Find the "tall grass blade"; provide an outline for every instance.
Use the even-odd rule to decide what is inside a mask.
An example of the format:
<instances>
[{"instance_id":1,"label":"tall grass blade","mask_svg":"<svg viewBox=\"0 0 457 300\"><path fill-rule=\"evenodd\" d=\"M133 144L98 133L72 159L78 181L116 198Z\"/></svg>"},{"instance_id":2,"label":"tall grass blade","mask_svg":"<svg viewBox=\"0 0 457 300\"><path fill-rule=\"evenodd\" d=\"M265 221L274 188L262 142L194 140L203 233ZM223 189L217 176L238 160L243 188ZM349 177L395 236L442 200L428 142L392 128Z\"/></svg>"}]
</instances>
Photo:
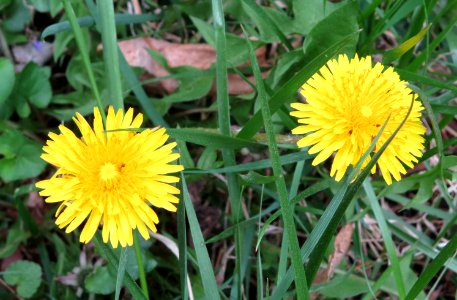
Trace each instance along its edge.
<instances>
[{"instance_id":1,"label":"tall grass blade","mask_svg":"<svg viewBox=\"0 0 457 300\"><path fill-rule=\"evenodd\" d=\"M223 8L221 0L212 0L212 12L214 21L214 25L216 49L216 81L217 101L218 123L221 134L227 137L231 136L230 106L228 92L227 54L225 30L225 24ZM234 280L231 292L231 297L241 299L241 290L244 273L241 272L241 263L243 260L243 248L247 246L242 243L242 231L238 226L235 231L235 257L236 255L234 274ZM232 210L231 219L234 224L238 224L241 218L241 191L236 174L230 173L225 174L227 178L228 192ZM222 154L224 166L228 167L236 165L235 155L232 149L222 149Z\"/></svg>"},{"instance_id":2,"label":"tall grass blade","mask_svg":"<svg viewBox=\"0 0 457 300\"><path fill-rule=\"evenodd\" d=\"M102 241L101 237L99 232L95 234L93 241L95 246L103 257L108 261L108 267L113 271L111 272L116 273L119 268L118 262L119 260L116 255L111 248ZM128 273L125 273L124 284L131 294L135 300L145 300L147 299L140 288L131 277Z\"/></svg>"},{"instance_id":3,"label":"tall grass blade","mask_svg":"<svg viewBox=\"0 0 457 300\"><path fill-rule=\"evenodd\" d=\"M189 291L187 285L187 276L188 272L187 267L187 237L186 218L185 205L184 201L180 201L178 205L177 215L178 237L179 258L180 280L181 295L182 299L187 300L189 297Z\"/></svg>"},{"instance_id":4,"label":"tall grass blade","mask_svg":"<svg viewBox=\"0 0 457 300\"><path fill-rule=\"evenodd\" d=\"M409 291L405 299L408 300L412 300L416 299L417 295L427 287L427 285L445 264L448 259L452 257L455 253L457 249L457 235L454 235L452 238L440 252L422 272L420 276Z\"/></svg>"},{"instance_id":5,"label":"tall grass blade","mask_svg":"<svg viewBox=\"0 0 457 300\"><path fill-rule=\"evenodd\" d=\"M117 272L115 290L115 298L113 299L117 300L119 299L120 293L123 283L125 275L127 258L127 252L131 249L128 247L123 247L121 250L121 254L119 258L119 264Z\"/></svg>"},{"instance_id":6,"label":"tall grass blade","mask_svg":"<svg viewBox=\"0 0 457 300\"><path fill-rule=\"evenodd\" d=\"M312 282L315 275L320 266L322 260L325 253L322 249L326 249L346 209L357 192L372 168L387 147L407 120L411 111L414 99L413 98L410 107L406 116L396 129L383 145L373 156L365 168L358 174L362 164L373 150L388 121L387 119L369 147L350 174L346 176L341 187L331 201L329 205L301 249L301 254L304 261L309 258L309 261L306 270L308 283ZM283 279L278 285L272 295L272 299L280 299L289 286L292 282L292 270L289 269ZM352 183L350 182L357 176L357 179Z\"/></svg>"},{"instance_id":7,"label":"tall grass blade","mask_svg":"<svg viewBox=\"0 0 457 300\"><path fill-rule=\"evenodd\" d=\"M386 220L383 215L381 207L375 194L368 177L364 182L363 186L371 207L380 229L381 233L393 271L395 281L398 291L400 299L404 299L406 294L405 289L405 285L403 280L403 276L401 271L400 264L396 251L391 232L388 227Z\"/></svg>"},{"instance_id":8,"label":"tall grass blade","mask_svg":"<svg viewBox=\"0 0 457 300\"><path fill-rule=\"evenodd\" d=\"M95 79L94 73L92 69L87 48L82 32L80 25L78 24L76 16L72 6L71 5L70 0L63 0L64 9L71 25L80 54L82 58L83 63L85 70L87 73L91 88L99 108L104 124L106 119L105 110L98 88Z\"/></svg>"},{"instance_id":9,"label":"tall grass blade","mask_svg":"<svg viewBox=\"0 0 457 300\"><path fill-rule=\"evenodd\" d=\"M206 299L213 299L215 300L220 299L219 293L211 262L200 227L192 202L190 198L185 179L185 178L181 173L182 196L186 211L188 221L192 238L194 243L200 275L202 282Z\"/></svg>"},{"instance_id":10,"label":"tall grass blade","mask_svg":"<svg viewBox=\"0 0 457 300\"><path fill-rule=\"evenodd\" d=\"M102 39L105 70L108 90L108 101L113 104L116 109L123 108L123 104L122 85L119 64L116 28L114 13L114 4L112 0L98 0L97 4L100 21L101 33Z\"/></svg>"},{"instance_id":11,"label":"tall grass blade","mask_svg":"<svg viewBox=\"0 0 457 300\"><path fill-rule=\"evenodd\" d=\"M158 16L154 14L142 14L138 15L130 14L115 14L115 21L116 25L121 25L136 24L145 22L150 21L155 21L159 20ZM71 29L71 24L67 21L63 21L50 25L43 30L40 36L41 39L45 39L48 37L67 30ZM77 17L77 22L80 27L89 27L95 25L96 21L92 16Z\"/></svg>"},{"instance_id":12,"label":"tall grass blade","mask_svg":"<svg viewBox=\"0 0 457 300\"><path fill-rule=\"evenodd\" d=\"M292 264L294 270L297 299L309 299L308 287L306 283L306 279L302 261L300 255L300 250L295 226L293 213L294 213L293 207L290 203L285 180L282 172L273 124L268 102L267 95L261 74L260 68L251 43L246 39L249 50L253 72L256 81L258 97L260 98L262 117L263 116L265 130L268 137L268 143L274 176L278 178L275 182L277 191L279 198L284 225L284 234L287 236Z\"/></svg>"}]
</instances>

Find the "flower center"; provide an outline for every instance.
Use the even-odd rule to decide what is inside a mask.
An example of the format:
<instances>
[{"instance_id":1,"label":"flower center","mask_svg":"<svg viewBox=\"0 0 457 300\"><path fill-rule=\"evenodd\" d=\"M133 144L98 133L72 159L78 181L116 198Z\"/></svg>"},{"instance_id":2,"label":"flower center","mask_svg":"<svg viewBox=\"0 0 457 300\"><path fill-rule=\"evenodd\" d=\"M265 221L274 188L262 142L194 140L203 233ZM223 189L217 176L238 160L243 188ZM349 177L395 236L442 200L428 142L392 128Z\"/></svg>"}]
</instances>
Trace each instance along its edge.
<instances>
[{"instance_id":1,"label":"flower center","mask_svg":"<svg viewBox=\"0 0 457 300\"><path fill-rule=\"evenodd\" d=\"M366 106L361 106L361 112L363 116L367 118L371 116L373 113L370 107Z\"/></svg>"},{"instance_id":2,"label":"flower center","mask_svg":"<svg viewBox=\"0 0 457 300\"><path fill-rule=\"evenodd\" d=\"M119 175L119 171L116 165L108 162L101 166L99 173L100 178L104 181L108 181L112 180L118 176Z\"/></svg>"}]
</instances>

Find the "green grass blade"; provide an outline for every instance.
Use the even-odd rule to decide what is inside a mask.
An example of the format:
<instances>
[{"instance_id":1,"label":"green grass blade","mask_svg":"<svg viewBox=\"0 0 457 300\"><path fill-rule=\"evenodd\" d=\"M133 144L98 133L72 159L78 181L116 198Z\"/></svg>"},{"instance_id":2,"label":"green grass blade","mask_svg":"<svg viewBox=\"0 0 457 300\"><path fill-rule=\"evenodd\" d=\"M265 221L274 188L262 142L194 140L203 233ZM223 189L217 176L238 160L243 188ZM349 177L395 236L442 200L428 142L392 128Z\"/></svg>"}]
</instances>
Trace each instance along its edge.
<instances>
[{"instance_id":1,"label":"green grass blade","mask_svg":"<svg viewBox=\"0 0 457 300\"><path fill-rule=\"evenodd\" d=\"M118 263L118 259L112 249L102 241L101 237L99 232L95 234L93 241L95 246L103 257L108 261L108 267L113 271L111 272L116 273L119 268ZM135 300L145 300L147 299L140 288L131 277L128 273L125 273L124 284L127 288Z\"/></svg>"},{"instance_id":2,"label":"green grass blade","mask_svg":"<svg viewBox=\"0 0 457 300\"><path fill-rule=\"evenodd\" d=\"M313 195L328 188L330 185L330 181L328 180L323 180L325 181L320 181L304 190L293 198L290 201L292 205L295 204L303 199ZM265 232L268 226L279 217L280 213L280 211L278 211L273 214L265 221L260 230L258 236L258 240L256 245L256 249L258 248Z\"/></svg>"},{"instance_id":3,"label":"green grass blade","mask_svg":"<svg viewBox=\"0 0 457 300\"><path fill-rule=\"evenodd\" d=\"M269 101L269 107L272 115L284 104L290 102L293 98L293 96L303 84L305 82L313 75L331 58L338 53L340 49L346 45L346 43L353 39L354 34L358 34L358 32L347 36L327 49L317 56L309 63L300 70L279 89L272 96ZM250 138L256 134L262 126L263 119L261 111L257 111L254 115L245 125L238 135L241 138Z\"/></svg>"},{"instance_id":4,"label":"green grass blade","mask_svg":"<svg viewBox=\"0 0 457 300\"><path fill-rule=\"evenodd\" d=\"M100 19L100 23L103 48L104 61L108 92L108 102L113 104L115 109L123 108L123 101L121 77L120 73L116 29L114 14L114 4L112 0L98 0L97 3L98 11Z\"/></svg>"},{"instance_id":5,"label":"green grass blade","mask_svg":"<svg viewBox=\"0 0 457 300\"><path fill-rule=\"evenodd\" d=\"M185 206L188 221L191 234L195 246L195 250L200 274L205 294L206 299L212 299L216 300L220 298L217 285L212 266L209 256L196 214L191 200L189 194L184 176L181 174L182 194L182 200Z\"/></svg>"},{"instance_id":6,"label":"green grass blade","mask_svg":"<svg viewBox=\"0 0 457 300\"><path fill-rule=\"evenodd\" d=\"M406 116L393 133L386 141L382 147L377 151L364 169L360 173L355 181L351 184L352 179L358 174L362 164L374 148L388 121L385 122L367 150L349 175L345 176L342 186L333 198L329 205L309 236L302 248L301 253L303 260L309 259L306 271L307 275L307 279L311 282L320 266L322 260L325 253L322 249L326 249L346 209L362 184L363 180L368 176L371 169L376 163L379 158L406 121L411 111L414 99L412 100L411 105ZM292 282L292 271L289 269L283 279L278 285L272 295L272 299L280 299L289 286Z\"/></svg>"},{"instance_id":7,"label":"green grass blade","mask_svg":"<svg viewBox=\"0 0 457 300\"><path fill-rule=\"evenodd\" d=\"M228 150L238 149L246 147L258 147L263 145L247 140L238 138L225 134L220 134L206 128L171 128L167 130L167 131L170 136L175 139L200 145L206 146L210 146L214 148L218 148ZM230 166L236 165L235 163L227 165Z\"/></svg>"},{"instance_id":8,"label":"green grass blade","mask_svg":"<svg viewBox=\"0 0 457 300\"><path fill-rule=\"evenodd\" d=\"M405 222L399 217L394 214L384 210L385 217L390 220L391 220L388 224L392 232L397 237L403 241L407 243L415 246L420 252L424 254L431 259L433 259L439 254L440 250L433 246L434 241L417 229L409 224ZM445 266L457 274L457 259L451 259L446 262Z\"/></svg>"},{"instance_id":9,"label":"green grass blade","mask_svg":"<svg viewBox=\"0 0 457 300\"><path fill-rule=\"evenodd\" d=\"M225 167L216 169L202 170L185 170L184 173L187 174L201 174L224 173L237 173L256 170L263 169L271 167L271 159L265 159L257 161L241 164L235 165L237 166ZM281 165L284 165L298 162L307 159L311 157L309 154L301 152L296 152L294 153L287 154L280 156L280 161Z\"/></svg>"},{"instance_id":10,"label":"green grass blade","mask_svg":"<svg viewBox=\"0 0 457 300\"><path fill-rule=\"evenodd\" d=\"M259 27L261 26L276 35L276 36L281 42L290 52L294 49L291 43L280 29L268 14L264 11L262 7L257 4L254 0L242 0L242 5L246 11L258 25Z\"/></svg>"},{"instance_id":11,"label":"green grass blade","mask_svg":"<svg viewBox=\"0 0 457 300\"><path fill-rule=\"evenodd\" d=\"M82 32L81 28L79 25L74 11L69 0L63 0L64 9L71 25L79 51L83 61L84 68L87 73L91 88L100 110L104 123L106 119L105 110L96 82L94 74L91 65L87 48Z\"/></svg>"},{"instance_id":12,"label":"green grass blade","mask_svg":"<svg viewBox=\"0 0 457 300\"><path fill-rule=\"evenodd\" d=\"M451 197L448 192L444 174L443 158L444 156L444 147L443 140L440 127L439 127L437 119L432 109L427 97L423 91L417 88L413 87L412 89L417 92L420 96L425 109L430 120L432 126L432 130L435 137L436 142L436 146L438 150L438 155L440 159L439 162L440 178L437 182L441 193L449 206L455 210L455 205L454 205Z\"/></svg>"},{"instance_id":13,"label":"green grass blade","mask_svg":"<svg viewBox=\"0 0 457 300\"><path fill-rule=\"evenodd\" d=\"M143 23L149 21L158 21L160 16L153 14L141 14L137 15L131 14L115 14L115 23L118 25L123 25ZM71 24L67 21L61 21L63 22L56 23L49 26L44 29L40 36L41 39L45 39L48 37L71 29ZM80 27L89 27L95 25L96 22L92 16L83 16L77 18L77 22Z\"/></svg>"},{"instance_id":14,"label":"green grass blade","mask_svg":"<svg viewBox=\"0 0 457 300\"><path fill-rule=\"evenodd\" d=\"M421 84L428 85L432 86L449 90L455 92L457 92L457 87L449 83L429 77L413 72L403 69L395 68L396 72L399 74L402 79L407 81L410 82L416 82Z\"/></svg>"},{"instance_id":15,"label":"green grass blade","mask_svg":"<svg viewBox=\"0 0 457 300\"><path fill-rule=\"evenodd\" d=\"M390 64L392 61L399 58L406 53L420 42L424 35L427 33L431 26L431 24L428 25L428 26L423 29L415 35L409 39L407 40L397 47L388 51L384 54L383 60L383 64L386 65Z\"/></svg>"},{"instance_id":16,"label":"green grass blade","mask_svg":"<svg viewBox=\"0 0 457 300\"><path fill-rule=\"evenodd\" d=\"M363 183L363 187L365 191L371 207L378 224L381 231L382 236L393 271L394 276L396 285L399 295L400 299L404 299L406 294L405 287L399 261L391 234L379 203L370 182L367 178Z\"/></svg>"},{"instance_id":17,"label":"green grass blade","mask_svg":"<svg viewBox=\"0 0 457 300\"><path fill-rule=\"evenodd\" d=\"M288 252L289 247L287 237L284 233L282 237L280 256L278 267L277 276L278 283L282 278L287 270ZM295 197L297 194L299 185L300 185L301 176L303 172L304 166L305 161L299 161L296 165L289 192L289 197ZM294 201L290 200L292 207L294 207Z\"/></svg>"},{"instance_id":18,"label":"green grass blade","mask_svg":"<svg viewBox=\"0 0 457 300\"><path fill-rule=\"evenodd\" d=\"M115 300L119 300L120 293L123 283L125 275L127 258L127 251L129 251L129 247L123 247L121 250L121 254L119 258L119 262L116 279L115 292Z\"/></svg>"},{"instance_id":19,"label":"green grass blade","mask_svg":"<svg viewBox=\"0 0 457 300\"><path fill-rule=\"evenodd\" d=\"M120 69L128 86L133 92L137 98L145 113L154 124L159 126L168 127L167 123L157 111L142 87L141 83L136 76L134 72L127 62L124 56L119 47L117 47ZM100 27L97 8L94 3L90 0L86 0L86 3L92 16L93 16L96 23Z\"/></svg>"},{"instance_id":20,"label":"green grass blade","mask_svg":"<svg viewBox=\"0 0 457 300\"><path fill-rule=\"evenodd\" d=\"M187 300L189 297L189 291L187 285L187 273L188 275L187 266L187 237L186 218L185 205L184 201L180 201L178 205L177 216L178 238L179 258L180 280L181 295L182 299Z\"/></svg>"},{"instance_id":21,"label":"green grass blade","mask_svg":"<svg viewBox=\"0 0 457 300\"><path fill-rule=\"evenodd\" d=\"M309 299L308 287L306 283L306 279L300 252L293 214L294 214L293 207L290 203L285 180L282 172L273 124L268 102L267 95L256 56L252 45L248 39L246 39L249 50L253 72L256 81L258 96L260 100L262 116L263 116L265 130L268 137L268 146L272 163L273 175L278 178L275 182L279 198L284 225L284 234L287 235L290 251L291 260L295 275L295 280L297 299Z\"/></svg>"},{"instance_id":22,"label":"green grass blade","mask_svg":"<svg viewBox=\"0 0 457 300\"><path fill-rule=\"evenodd\" d=\"M256 260L257 264L256 272L257 278L257 298L258 300L262 300L263 298L263 293L264 289L263 284L263 275L262 264L261 251L259 250L258 249L257 254Z\"/></svg>"},{"instance_id":23,"label":"green grass blade","mask_svg":"<svg viewBox=\"0 0 457 300\"><path fill-rule=\"evenodd\" d=\"M383 145L373 156L365 168L357 175L364 161L373 150L389 119L386 120L376 137L373 140L368 150L364 154L355 167L348 176L348 180L342 189L346 189L346 184L352 183L353 178L356 178L354 182L347 187L347 194L344 195L344 201L342 201L342 205L336 211L335 216L329 215L328 217L332 216L327 226L322 231L324 238L320 238L316 245L317 247L313 249L309 257L309 262L307 266L307 277L311 283L319 268L324 256L324 251L320 250L326 248L330 242L335 231L347 207L358 191L364 180L369 175L370 171L375 165L377 161L390 143L395 137L407 120L411 112L414 103L414 99L412 96L411 104L407 113L402 121L396 129ZM326 223L325 212L322 218L324 223ZM305 244L312 241L311 235ZM315 229L319 226L321 220L320 219ZM319 235L320 231L318 230L315 232Z\"/></svg>"},{"instance_id":24,"label":"green grass blade","mask_svg":"<svg viewBox=\"0 0 457 300\"><path fill-rule=\"evenodd\" d=\"M430 58L430 53L436 49L439 46L450 30L452 30L457 22L457 16L454 16L447 24L447 26L443 29L440 32L436 37L434 37L427 49L423 51L420 55L418 55L412 63L407 67L408 69L409 70L413 72L418 70L422 64L426 61L429 56Z\"/></svg>"},{"instance_id":25,"label":"green grass blade","mask_svg":"<svg viewBox=\"0 0 457 300\"><path fill-rule=\"evenodd\" d=\"M152 102L147 95L142 87L140 82L132 69L127 62L122 52L118 48L120 67L120 69L128 86L133 92L137 98L144 111L149 118L155 125L160 126L167 128L168 124L163 118L157 111Z\"/></svg>"},{"instance_id":26,"label":"green grass blade","mask_svg":"<svg viewBox=\"0 0 457 300\"><path fill-rule=\"evenodd\" d=\"M228 138L231 134L230 107L228 91L227 54L224 13L221 0L212 0L212 14L214 21L214 25L216 52L216 83L218 122L220 133ZM244 273L241 272L241 262L244 260L243 255L243 248L247 246L242 243L242 231L238 226L235 231L235 254L236 258L235 263L233 283L231 291L231 297L241 299L241 290ZM241 188L240 188L237 175L233 173L226 173L228 189L228 193L231 206L231 221L235 224L239 223L241 219ZM222 155L225 168L236 165L235 155L233 149L223 148Z\"/></svg>"},{"instance_id":27,"label":"green grass blade","mask_svg":"<svg viewBox=\"0 0 457 300\"><path fill-rule=\"evenodd\" d=\"M448 259L452 257L455 253L457 249L457 235L454 235L453 237L439 253L431 262L422 272L420 276L409 291L405 299L407 300L411 300L415 299L418 294L425 289L427 285L445 264Z\"/></svg>"}]
</instances>

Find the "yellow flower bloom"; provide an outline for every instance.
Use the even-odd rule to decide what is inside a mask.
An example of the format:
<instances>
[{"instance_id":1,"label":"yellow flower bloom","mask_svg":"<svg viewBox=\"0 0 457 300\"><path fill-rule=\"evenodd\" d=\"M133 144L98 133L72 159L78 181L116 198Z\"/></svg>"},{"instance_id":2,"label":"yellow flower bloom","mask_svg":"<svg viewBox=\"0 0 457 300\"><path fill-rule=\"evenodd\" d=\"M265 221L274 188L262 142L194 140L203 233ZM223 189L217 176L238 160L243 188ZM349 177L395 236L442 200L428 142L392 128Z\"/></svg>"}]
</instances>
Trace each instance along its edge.
<instances>
[{"instance_id":1,"label":"yellow flower bloom","mask_svg":"<svg viewBox=\"0 0 457 300\"><path fill-rule=\"evenodd\" d=\"M179 201L175 195L180 193L179 189L169 184L179 182L179 177L165 175L183 170L182 165L168 164L179 158L179 154L171 152L177 143L164 144L168 138L164 128L147 129L141 132L121 129L140 128L144 117L140 113L133 119L133 109L129 109L125 115L121 109L116 112L111 106L108 111L105 130L99 108L94 109L93 129L78 112L73 119L82 135L79 139L73 132L63 125L59 126L60 134L50 133L48 143L43 147L44 153L41 158L59 168L51 179L38 182L36 186L42 189L40 195L45 196L48 203L62 202L56 214L56 224L61 228L65 227L68 234L86 221L80 237L81 242L88 243L102 223L102 236L105 243L109 240L115 249L119 242L123 247L134 244L132 232L136 227L145 240L149 238L148 228L155 233L159 218L151 206L176 212L175 204Z\"/></svg>"},{"instance_id":2,"label":"yellow flower bloom","mask_svg":"<svg viewBox=\"0 0 457 300\"><path fill-rule=\"evenodd\" d=\"M293 103L292 107L297 110L290 113L297 118L300 125L293 130L292 134L309 134L297 142L298 147L312 146L309 150L310 154L318 153L311 164L318 165L336 152L330 173L339 182L350 165L355 166L365 152L385 121L390 117L386 127L376 144L375 151L381 147L406 116L412 100L412 92L407 86L406 82L400 80L399 76L391 67L385 68L379 63L372 67L371 57L348 59L347 55L339 55L338 59L332 59L307 81L302 87L301 94L306 98L306 103ZM381 156L377 163L387 184L392 184L392 176L397 182L406 171L403 164L411 168L422 154L425 129L420 120L422 105L415 97L412 110L406 122ZM376 172L374 167L371 171Z\"/></svg>"}]
</instances>

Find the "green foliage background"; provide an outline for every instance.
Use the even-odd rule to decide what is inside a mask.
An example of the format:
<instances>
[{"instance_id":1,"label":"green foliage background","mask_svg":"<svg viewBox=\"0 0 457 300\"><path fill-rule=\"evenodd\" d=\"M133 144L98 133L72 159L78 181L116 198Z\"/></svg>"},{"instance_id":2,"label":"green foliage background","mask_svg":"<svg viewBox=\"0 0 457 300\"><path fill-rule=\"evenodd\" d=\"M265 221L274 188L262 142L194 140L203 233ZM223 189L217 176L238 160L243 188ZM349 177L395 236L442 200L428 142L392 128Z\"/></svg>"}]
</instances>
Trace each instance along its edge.
<instances>
[{"instance_id":1,"label":"green foliage background","mask_svg":"<svg viewBox=\"0 0 457 300\"><path fill-rule=\"evenodd\" d=\"M114 17L119 41L145 36L187 44L206 43L216 48L217 60L208 71L190 67L170 67L160 52L148 51L170 74L165 78L143 79L144 69L130 67L121 53L104 41L105 55L96 48L102 41L100 26L104 16L94 1L22 0L0 0L0 179L0 298L68 299L143 298L144 286L148 288L150 299L187 299L191 294L196 299L306 299L309 293L321 299L365 299L395 297L402 299L456 298L457 248L456 143L457 0L356 1L294 0L272 1L233 0L141 1L142 14L130 14L130 1L116 0ZM56 132L61 121L72 127L71 118L77 111L89 118L99 97L104 106L115 103L116 88L124 98L124 105L144 113L147 127L163 126L178 143L185 171L181 175L182 198L176 215L160 214L159 235L148 241L139 240L140 249L113 249L98 242L84 246L78 243L78 232L67 235L53 224L54 205L44 205L34 186L35 181L49 177L54 171L39 158L48 131ZM328 176L328 163L313 168L308 152L297 148L290 132L297 122L289 116L289 103L297 101L299 87L331 58L340 53L363 56L371 55L385 64L390 64L421 98L425 108L423 120L427 128L426 149L417 167L401 181L387 186L381 178L362 173L356 179L357 168L339 184ZM329 278L314 282L326 269L335 247L335 235L347 224L354 224L351 247ZM44 64L28 61L20 67L13 47L28 44L42 52L44 40L53 45L52 57ZM238 74L254 88L252 93L237 95L227 94L227 74ZM179 82L178 90L170 94L147 87L169 77ZM121 80L118 86L107 80L107 70L114 65L120 69ZM268 65L259 65L253 50L265 46ZM73 8L77 19L72 19L67 7ZM77 21L82 31L76 31L72 21ZM90 68L93 78L87 74L86 65ZM144 264L139 269L138 256Z\"/></svg>"}]
</instances>

